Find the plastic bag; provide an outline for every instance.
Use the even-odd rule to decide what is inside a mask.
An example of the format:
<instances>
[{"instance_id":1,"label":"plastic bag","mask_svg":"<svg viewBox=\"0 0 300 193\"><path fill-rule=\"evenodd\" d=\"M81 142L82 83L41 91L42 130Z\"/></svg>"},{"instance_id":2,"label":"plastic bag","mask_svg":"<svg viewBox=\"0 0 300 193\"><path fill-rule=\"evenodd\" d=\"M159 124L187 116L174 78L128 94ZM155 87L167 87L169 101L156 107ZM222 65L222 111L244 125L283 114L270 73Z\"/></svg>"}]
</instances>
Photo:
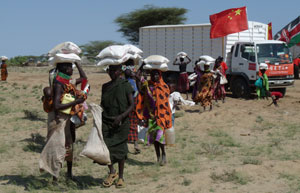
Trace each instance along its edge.
<instances>
[{"instance_id":1,"label":"plastic bag","mask_svg":"<svg viewBox=\"0 0 300 193\"><path fill-rule=\"evenodd\" d=\"M90 106L94 119L94 125L91 130L88 140L83 150L79 155L87 157L102 165L107 165L111 164L110 156L109 151L104 141L102 133L102 108L98 105L94 104L90 104Z\"/></svg>"},{"instance_id":2,"label":"plastic bag","mask_svg":"<svg viewBox=\"0 0 300 193\"><path fill-rule=\"evenodd\" d=\"M262 88L263 86L263 82L261 77L256 80L254 85L259 88Z\"/></svg>"},{"instance_id":3,"label":"plastic bag","mask_svg":"<svg viewBox=\"0 0 300 193\"><path fill-rule=\"evenodd\" d=\"M220 77L220 84L223 85L228 83L228 82L225 76L223 75L221 76Z\"/></svg>"},{"instance_id":4,"label":"plastic bag","mask_svg":"<svg viewBox=\"0 0 300 193\"><path fill-rule=\"evenodd\" d=\"M167 145L175 145L175 132L174 127L172 127L170 128L165 130L165 140Z\"/></svg>"},{"instance_id":5,"label":"plastic bag","mask_svg":"<svg viewBox=\"0 0 300 193\"><path fill-rule=\"evenodd\" d=\"M146 136L146 134L148 130L148 128L140 125L136 126L138 127L138 136L139 142L140 140L143 144Z\"/></svg>"}]
</instances>

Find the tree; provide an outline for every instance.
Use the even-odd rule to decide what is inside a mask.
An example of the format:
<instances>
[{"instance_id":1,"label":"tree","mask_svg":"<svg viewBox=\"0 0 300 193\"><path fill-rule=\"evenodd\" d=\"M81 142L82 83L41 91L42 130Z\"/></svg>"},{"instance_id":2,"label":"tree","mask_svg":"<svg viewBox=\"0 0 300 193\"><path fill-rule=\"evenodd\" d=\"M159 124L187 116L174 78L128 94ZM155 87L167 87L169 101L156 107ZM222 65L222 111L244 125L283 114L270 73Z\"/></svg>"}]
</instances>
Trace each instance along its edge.
<instances>
[{"instance_id":1,"label":"tree","mask_svg":"<svg viewBox=\"0 0 300 193\"><path fill-rule=\"evenodd\" d=\"M127 40L134 44L138 44L139 38L139 28L144 26L155 25L163 25L182 24L186 21L186 17L184 16L188 9L172 7L168 8L162 8L148 5L141 9L138 9L127 14L124 14L115 19L115 22L121 27L118 31L123 33Z\"/></svg>"},{"instance_id":2,"label":"tree","mask_svg":"<svg viewBox=\"0 0 300 193\"><path fill-rule=\"evenodd\" d=\"M82 51L83 56L86 56L89 60L94 62L96 57L100 51L107 47L111 45L120 45L120 43L113 41L107 40L109 41L91 41L88 43L81 46L79 47L83 50Z\"/></svg>"}]
</instances>

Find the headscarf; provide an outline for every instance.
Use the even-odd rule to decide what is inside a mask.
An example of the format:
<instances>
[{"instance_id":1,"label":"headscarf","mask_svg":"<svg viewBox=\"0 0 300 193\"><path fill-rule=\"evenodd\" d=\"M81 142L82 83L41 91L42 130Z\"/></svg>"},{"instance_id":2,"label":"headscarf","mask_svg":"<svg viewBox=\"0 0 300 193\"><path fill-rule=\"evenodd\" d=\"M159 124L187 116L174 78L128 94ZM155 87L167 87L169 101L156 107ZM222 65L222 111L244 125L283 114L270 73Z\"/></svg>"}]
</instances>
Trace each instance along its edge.
<instances>
[{"instance_id":1,"label":"headscarf","mask_svg":"<svg viewBox=\"0 0 300 193\"><path fill-rule=\"evenodd\" d=\"M145 110L149 112L149 107L151 107L151 98L149 101L149 94L153 95L152 96L152 100L153 98L156 100L155 105L154 117L158 126L159 126L163 129L167 129L172 127L172 116L170 107L169 102L169 96L170 92L169 88L165 82L163 80L161 75L161 71L158 72L160 72L159 77L159 81L157 82L149 81L149 85L153 85L153 91L149 88L147 83L145 84L144 82L145 88L144 86L145 91L143 94L139 94L137 104L136 111L138 118L142 120L150 118L145 116Z\"/></svg>"}]
</instances>

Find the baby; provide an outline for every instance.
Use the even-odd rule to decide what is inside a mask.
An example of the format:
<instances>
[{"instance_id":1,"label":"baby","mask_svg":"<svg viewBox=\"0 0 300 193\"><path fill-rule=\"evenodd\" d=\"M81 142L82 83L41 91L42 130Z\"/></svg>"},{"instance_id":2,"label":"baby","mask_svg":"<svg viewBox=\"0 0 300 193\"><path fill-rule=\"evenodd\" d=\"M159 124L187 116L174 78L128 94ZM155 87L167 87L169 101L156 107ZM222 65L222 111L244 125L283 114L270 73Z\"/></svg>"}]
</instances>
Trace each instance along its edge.
<instances>
[{"instance_id":1,"label":"baby","mask_svg":"<svg viewBox=\"0 0 300 193\"><path fill-rule=\"evenodd\" d=\"M43 107L44 111L48 113L52 111L53 111L53 105L52 90L50 87L45 87L43 90L44 97L43 95L42 99L43 103Z\"/></svg>"}]
</instances>

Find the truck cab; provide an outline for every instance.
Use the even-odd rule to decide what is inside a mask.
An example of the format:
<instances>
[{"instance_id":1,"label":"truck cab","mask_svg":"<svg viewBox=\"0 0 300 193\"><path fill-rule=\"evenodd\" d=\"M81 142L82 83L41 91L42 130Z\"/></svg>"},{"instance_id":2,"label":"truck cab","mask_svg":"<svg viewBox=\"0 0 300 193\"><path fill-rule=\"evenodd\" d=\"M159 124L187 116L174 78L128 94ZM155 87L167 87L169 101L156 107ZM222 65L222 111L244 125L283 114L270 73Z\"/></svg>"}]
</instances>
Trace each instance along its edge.
<instances>
[{"instance_id":1,"label":"truck cab","mask_svg":"<svg viewBox=\"0 0 300 193\"><path fill-rule=\"evenodd\" d=\"M229 84L230 89L235 97L248 97L253 90L254 92L255 88L254 83L260 77L259 70L259 63L267 63L269 67L266 73L269 79L269 84L270 90L276 90L281 92L285 94L286 87L294 84L293 65L292 58L288 47L285 42L272 40L264 40L266 41L246 42L236 42L232 47L230 52L227 56L227 62L229 69L227 72L228 76Z\"/></svg>"}]
</instances>

